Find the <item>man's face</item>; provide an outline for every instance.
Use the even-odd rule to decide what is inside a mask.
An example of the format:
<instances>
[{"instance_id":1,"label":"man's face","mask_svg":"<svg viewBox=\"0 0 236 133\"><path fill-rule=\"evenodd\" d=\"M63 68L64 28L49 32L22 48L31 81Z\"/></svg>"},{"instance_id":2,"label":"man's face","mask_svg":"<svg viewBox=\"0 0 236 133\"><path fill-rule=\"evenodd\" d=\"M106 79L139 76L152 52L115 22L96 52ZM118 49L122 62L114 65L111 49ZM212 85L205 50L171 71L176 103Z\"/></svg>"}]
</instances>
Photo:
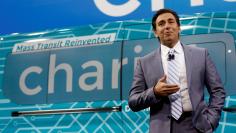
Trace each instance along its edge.
<instances>
[{"instance_id":1,"label":"man's face","mask_svg":"<svg viewBox=\"0 0 236 133\"><path fill-rule=\"evenodd\" d=\"M168 47L172 47L178 42L179 38L179 34L180 28L177 23L175 17L170 13L164 13L160 15L159 15L156 20L156 28L154 32L155 32L156 36L158 36L162 44L167 46Z\"/></svg>"}]
</instances>

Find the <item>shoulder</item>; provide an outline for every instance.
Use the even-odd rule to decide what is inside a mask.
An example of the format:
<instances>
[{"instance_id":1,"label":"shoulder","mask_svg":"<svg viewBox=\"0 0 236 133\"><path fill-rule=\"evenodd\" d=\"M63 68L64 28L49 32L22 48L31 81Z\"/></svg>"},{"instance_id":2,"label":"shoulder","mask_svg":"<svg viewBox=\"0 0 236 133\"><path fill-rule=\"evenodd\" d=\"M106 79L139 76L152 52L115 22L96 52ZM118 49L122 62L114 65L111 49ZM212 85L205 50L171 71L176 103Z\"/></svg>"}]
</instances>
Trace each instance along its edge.
<instances>
[{"instance_id":1,"label":"shoulder","mask_svg":"<svg viewBox=\"0 0 236 133\"><path fill-rule=\"evenodd\" d=\"M209 55L208 50L206 48L198 47L195 45L183 45L184 53L186 56L191 56L192 60L198 60L198 61L207 59L208 55Z\"/></svg>"},{"instance_id":2,"label":"shoulder","mask_svg":"<svg viewBox=\"0 0 236 133\"><path fill-rule=\"evenodd\" d=\"M202 53L200 52L206 53L207 51L207 49L205 48L199 47L193 44L189 45L183 45L183 48L186 50L188 50L192 52L199 52Z\"/></svg>"},{"instance_id":3,"label":"shoulder","mask_svg":"<svg viewBox=\"0 0 236 133\"><path fill-rule=\"evenodd\" d=\"M158 56L158 50L160 49L157 49L155 50L150 53L148 53L148 54L144 56L139 58L140 61L143 62L144 62L152 60L157 56Z\"/></svg>"}]
</instances>

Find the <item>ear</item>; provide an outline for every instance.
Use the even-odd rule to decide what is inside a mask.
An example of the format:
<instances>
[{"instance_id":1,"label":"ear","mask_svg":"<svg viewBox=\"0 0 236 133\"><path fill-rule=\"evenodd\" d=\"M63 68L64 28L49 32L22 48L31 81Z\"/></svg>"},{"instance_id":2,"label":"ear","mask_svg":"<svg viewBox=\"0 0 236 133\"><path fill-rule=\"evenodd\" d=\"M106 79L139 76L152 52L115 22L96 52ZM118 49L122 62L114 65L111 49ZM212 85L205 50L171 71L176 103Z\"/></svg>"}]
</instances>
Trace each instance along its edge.
<instances>
[{"instance_id":1,"label":"ear","mask_svg":"<svg viewBox=\"0 0 236 133\"><path fill-rule=\"evenodd\" d=\"M181 31L181 29L179 25L179 34Z\"/></svg>"},{"instance_id":2,"label":"ear","mask_svg":"<svg viewBox=\"0 0 236 133\"><path fill-rule=\"evenodd\" d=\"M156 31L157 30L153 30L155 37L158 37L158 35Z\"/></svg>"}]
</instances>

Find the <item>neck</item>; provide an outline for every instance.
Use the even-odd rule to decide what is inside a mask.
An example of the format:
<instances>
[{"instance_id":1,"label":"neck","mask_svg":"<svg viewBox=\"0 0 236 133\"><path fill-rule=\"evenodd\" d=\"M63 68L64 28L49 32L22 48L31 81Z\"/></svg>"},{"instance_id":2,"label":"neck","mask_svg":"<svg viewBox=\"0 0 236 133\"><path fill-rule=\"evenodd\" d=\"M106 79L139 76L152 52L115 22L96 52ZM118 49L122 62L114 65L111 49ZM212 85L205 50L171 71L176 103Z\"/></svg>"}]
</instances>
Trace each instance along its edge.
<instances>
[{"instance_id":1,"label":"neck","mask_svg":"<svg viewBox=\"0 0 236 133\"><path fill-rule=\"evenodd\" d=\"M170 48L172 48L177 44L163 44L166 46Z\"/></svg>"},{"instance_id":2,"label":"neck","mask_svg":"<svg viewBox=\"0 0 236 133\"><path fill-rule=\"evenodd\" d=\"M178 41L174 42L163 42L162 44L170 48L172 48L176 45Z\"/></svg>"}]
</instances>

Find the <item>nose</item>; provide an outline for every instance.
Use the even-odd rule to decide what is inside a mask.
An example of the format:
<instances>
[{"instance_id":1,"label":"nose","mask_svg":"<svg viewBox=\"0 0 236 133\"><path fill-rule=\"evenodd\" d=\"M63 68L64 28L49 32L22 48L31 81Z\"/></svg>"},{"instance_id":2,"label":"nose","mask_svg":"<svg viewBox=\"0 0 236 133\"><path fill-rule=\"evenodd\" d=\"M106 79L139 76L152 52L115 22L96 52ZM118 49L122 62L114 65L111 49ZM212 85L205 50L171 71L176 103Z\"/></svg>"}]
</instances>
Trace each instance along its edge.
<instances>
[{"instance_id":1,"label":"nose","mask_svg":"<svg viewBox=\"0 0 236 133\"><path fill-rule=\"evenodd\" d=\"M170 24L168 23L165 24L165 29L169 29L170 28Z\"/></svg>"}]
</instances>

